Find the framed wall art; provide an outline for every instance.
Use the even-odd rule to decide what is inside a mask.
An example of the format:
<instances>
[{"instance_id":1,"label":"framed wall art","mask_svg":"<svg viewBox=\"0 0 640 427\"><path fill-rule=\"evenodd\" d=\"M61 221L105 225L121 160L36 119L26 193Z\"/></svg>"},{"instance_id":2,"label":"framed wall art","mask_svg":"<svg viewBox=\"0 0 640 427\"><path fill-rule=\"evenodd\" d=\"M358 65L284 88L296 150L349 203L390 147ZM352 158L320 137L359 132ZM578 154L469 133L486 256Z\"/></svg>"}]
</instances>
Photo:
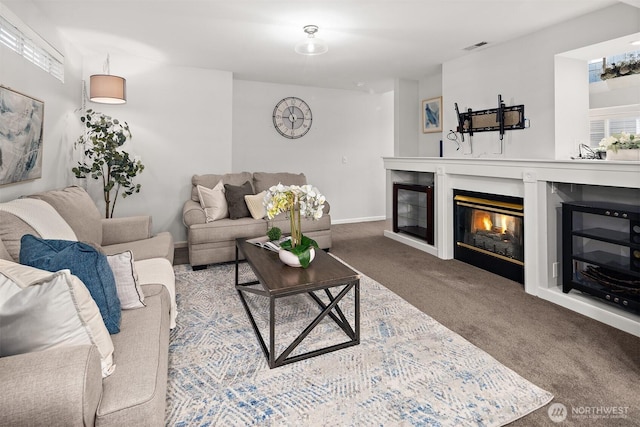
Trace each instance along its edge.
<instances>
[{"instance_id":1,"label":"framed wall art","mask_svg":"<svg viewBox=\"0 0 640 427\"><path fill-rule=\"evenodd\" d=\"M442 109L442 96L428 99L422 101L421 116L422 117L423 133L442 132L442 119L441 115Z\"/></svg>"},{"instance_id":2,"label":"framed wall art","mask_svg":"<svg viewBox=\"0 0 640 427\"><path fill-rule=\"evenodd\" d=\"M22 181L37 179L42 177L43 130L44 102L4 86L0 86L0 185L10 184Z\"/></svg>"}]
</instances>

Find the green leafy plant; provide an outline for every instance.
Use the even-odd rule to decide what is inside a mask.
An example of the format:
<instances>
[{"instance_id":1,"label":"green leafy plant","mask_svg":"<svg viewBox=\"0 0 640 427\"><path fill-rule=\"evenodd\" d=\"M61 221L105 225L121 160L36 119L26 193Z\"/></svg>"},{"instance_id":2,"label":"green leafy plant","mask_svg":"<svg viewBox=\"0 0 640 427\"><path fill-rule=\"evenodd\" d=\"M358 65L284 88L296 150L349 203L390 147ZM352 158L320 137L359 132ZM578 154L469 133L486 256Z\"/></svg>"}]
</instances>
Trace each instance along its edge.
<instances>
[{"instance_id":1,"label":"green leafy plant","mask_svg":"<svg viewBox=\"0 0 640 427\"><path fill-rule=\"evenodd\" d=\"M280 228L276 227L271 227L267 232L267 236L271 241L275 241L280 239L282 235L282 232Z\"/></svg>"},{"instance_id":2,"label":"green leafy plant","mask_svg":"<svg viewBox=\"0 0 640 427\"><path fill-rule=\"evenodd\" d=\"M134 178L144 170L144 166L141 161L133 158L127 152L122 150L121 146L132 137L128 124L101 113L88 109L80 119L86 128L85 133L78 138L74 145L75 148L82 147L84 155L83 160L78 162L78 166L71 168L77 179L90 177L96 180L101 180L105 204L105 218L112 218L115 208L117 199L120 194L124 198L140 191L141 185L133 182Z\"/></svg>"}]
</instances>

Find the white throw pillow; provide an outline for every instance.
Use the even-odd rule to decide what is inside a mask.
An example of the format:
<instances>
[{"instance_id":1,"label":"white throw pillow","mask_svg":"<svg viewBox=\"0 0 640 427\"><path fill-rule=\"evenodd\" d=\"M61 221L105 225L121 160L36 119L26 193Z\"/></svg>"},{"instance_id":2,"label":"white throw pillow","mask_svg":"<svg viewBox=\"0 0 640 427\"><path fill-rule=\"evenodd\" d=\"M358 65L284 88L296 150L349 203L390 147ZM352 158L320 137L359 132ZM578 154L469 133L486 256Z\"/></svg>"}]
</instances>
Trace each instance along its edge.
<instances>
[{"instance_id":1,"label":"white throw pillow","mask_svg":"<svg viewBox=\"0 0 640 427\"><path fill-rule=\"evenodd\" d=\"M114 371L113 354L114 349L111 337L105 326L98 308L82 281L65 269L54 273L0 259L0 357L56 348L63 346L88 345L96 345L101 358L102 376L107 377Z\"/></svg>"},{"instance_id":2,"label":"white throw pillow","mask_svg":"<svg viewBox=\"0 0 640 427\"><path fill-rule=\"evenodd\" d=\"M115 279L117 294L121 304L121 309L133 309L145 307L144 300L144 295L139 283L137 274L134 263L132 251L126 251L121 253L107 256L107 260L113 273Z\"/></svg>"},{"instance_id":3,"label":"white throw pillow","mask_svg":"<svg viewBox=\"0 0 640 427\"><path fill-rule=\"evenodd\" d=\"M255 195L246 195L244 196L246 204L251 214L254 219L260 219L264 218L266 214L266 210L263 203L266 192L267 191L263 191Z\"/></svg>"},{"instance_id":4,"label":"white throw pillow","mask_svg":"<svg viewBox=\"0 0 640 427\"><path fill-rule=\"evenodd\" d=\"M212 190L208 188L200 185L197 185L198 196L202 207L206 215L206 222L210 222L228 217L228 205L225 196L225 191L223 183L221 179Z\"/></svg>"}]
</instances>

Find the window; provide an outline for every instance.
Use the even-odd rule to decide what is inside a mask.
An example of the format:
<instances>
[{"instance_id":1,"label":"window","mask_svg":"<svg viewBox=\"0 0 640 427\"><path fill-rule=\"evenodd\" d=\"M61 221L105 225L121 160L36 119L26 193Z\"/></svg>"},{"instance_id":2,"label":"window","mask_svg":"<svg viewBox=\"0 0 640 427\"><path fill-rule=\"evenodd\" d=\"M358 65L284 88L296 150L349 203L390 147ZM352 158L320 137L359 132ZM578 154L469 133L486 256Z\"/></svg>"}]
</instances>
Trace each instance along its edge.
<instances>
[{"instance_id":1,"label":"window","mask_svg":"<svg viewBox=\"0 0 640 427\"><path fill-rule=\"evenodd\" d=\"M64 82L64 57L53 47L25 24L5 7L0 4L0 44L15 52L62 82Z\"/></svg>"},{"instance_id":2,"label":"window","mask_svg":"<svg viewBox=\"0 0 640 427\"><path fill-rule=\"evenodd\" d=\"M597 147L602 139L605 137L623 132L634 134L640 134L640 112L637 105L635 106L627 106L623 107L599 109L591 112L590 123L590 147Z\"/></svg>"},{"instance_id":3,"label":"window","mask_svg":"<svg viewBox=\"0 0 640 427\"><path fill-rule=\"evenodd\" d=\"M589 83L599 82L603 80L600 77L603 72L603 62L608 66L614 63L618 64L622 62L635 62L640 56L640 51L634 51L632 52L624 53L597 59L591 60L588 65L589 69Z\"/></svg>"}]
</instances>

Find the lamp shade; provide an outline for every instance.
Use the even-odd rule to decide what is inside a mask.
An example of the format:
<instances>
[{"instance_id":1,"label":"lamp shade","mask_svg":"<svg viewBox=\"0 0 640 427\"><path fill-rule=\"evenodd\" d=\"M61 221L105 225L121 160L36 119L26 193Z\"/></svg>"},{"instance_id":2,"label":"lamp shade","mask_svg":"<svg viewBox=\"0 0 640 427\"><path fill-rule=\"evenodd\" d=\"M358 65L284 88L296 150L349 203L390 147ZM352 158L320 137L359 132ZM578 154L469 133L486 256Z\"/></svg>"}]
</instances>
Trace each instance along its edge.
<instances>
[{"instance_id":1,"label":"lamp shade","mask_svg":"<svg viewBox=\"0 0 640 427\"><path fill-rule=\"evenodd\" d=\"M115 104L121 104L126 103L126 80L119 76L100 74L90 76L90 101L98 103Z\"/></svg>"}]
</instances>

